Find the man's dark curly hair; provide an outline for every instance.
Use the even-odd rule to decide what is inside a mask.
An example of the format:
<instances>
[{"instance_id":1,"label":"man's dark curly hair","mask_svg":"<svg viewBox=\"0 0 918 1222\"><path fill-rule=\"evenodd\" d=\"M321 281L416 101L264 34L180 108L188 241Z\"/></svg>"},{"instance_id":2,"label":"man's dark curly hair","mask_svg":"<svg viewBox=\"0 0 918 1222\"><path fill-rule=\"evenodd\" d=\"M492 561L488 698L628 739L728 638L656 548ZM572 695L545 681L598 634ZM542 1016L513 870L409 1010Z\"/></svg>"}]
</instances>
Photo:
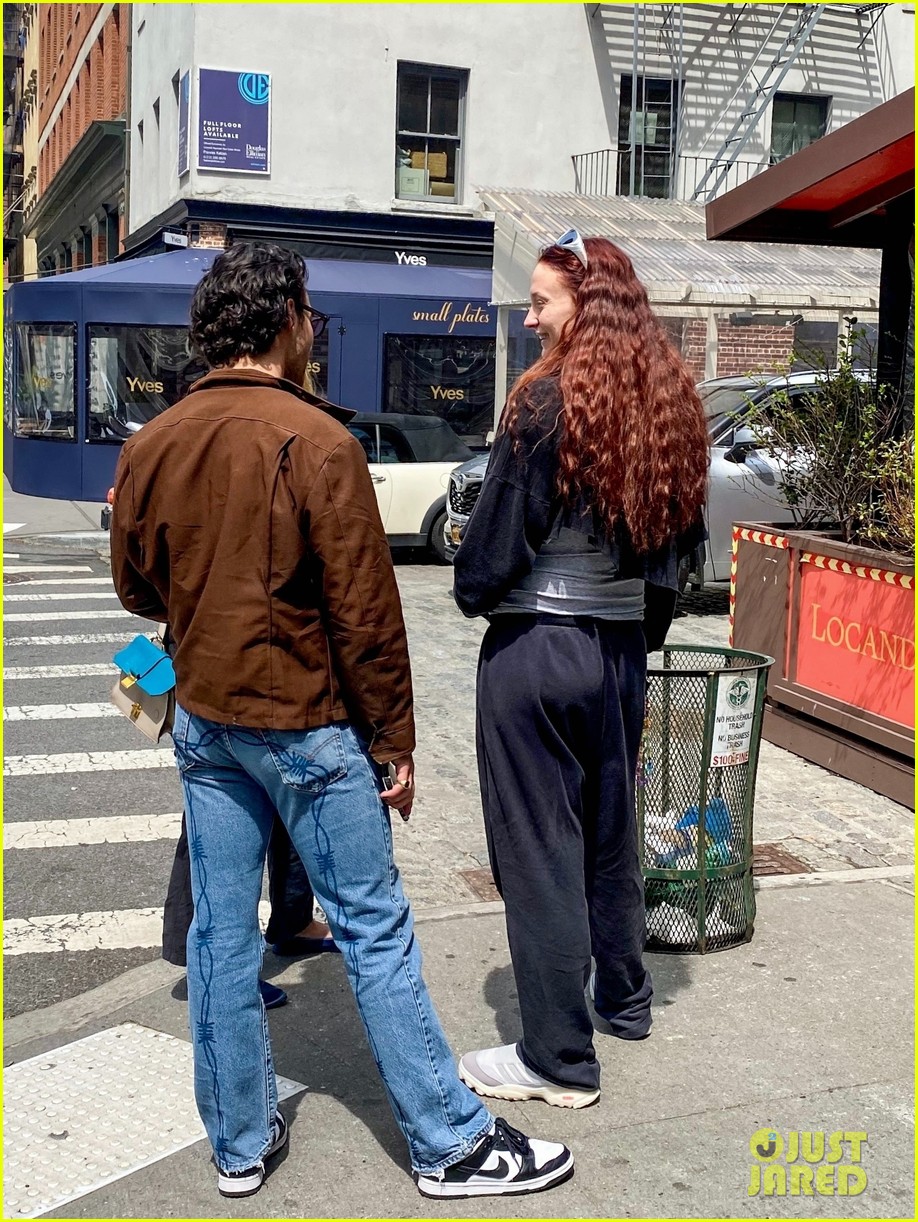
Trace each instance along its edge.
<instances>
[{"instance_id":1,"label":"man's dark curly hair","mask_svg":"<svg viewBox=\"0 0 918 1222\"><path fill-rule=\"evenodd\" d=\"M286 302L292 298L300 314L304 306L307 271L301 256L288 249L272 243L258 244L238 243L220 254L198 284L192 300L190 336L194 347L212 367L222 366L246 356L258 356L269 350L287 323Z\"/></svg>"}]
</instances>

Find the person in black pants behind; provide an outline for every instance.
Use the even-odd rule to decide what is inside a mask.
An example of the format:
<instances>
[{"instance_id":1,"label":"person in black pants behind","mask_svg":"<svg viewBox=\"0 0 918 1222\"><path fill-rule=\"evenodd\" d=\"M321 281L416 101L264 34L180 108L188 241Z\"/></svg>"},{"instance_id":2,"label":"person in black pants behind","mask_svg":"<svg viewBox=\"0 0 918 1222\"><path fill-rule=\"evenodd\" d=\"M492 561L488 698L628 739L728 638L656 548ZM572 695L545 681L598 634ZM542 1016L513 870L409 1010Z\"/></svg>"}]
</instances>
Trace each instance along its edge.
<instances>
[{"instance_id":1,"label":"person in black pants behind","mask_svg":"<svg viewBox=\"0 0 918 1222\"><path fill-rule=\"evenodd\" d=\"M541 338L542 356L514 385L503 413L484 484L455 559L455 598L463 613L491 620L481 647L477 691L477 750L485 823L493 875L503 898L522 1023L519 1043L465 1054L460 1061L460 1077L480 1094L508 1100L540 1099L557 1106L580 1108L599 1100L600 1075L586 990L611 1034L630 1041L650 1034L652 982L642 960L646 929L636 824L634 783L644 714L647 651L661 646L675 610L678 563L702 538L709 445L704 416L690 373L666 337L625 254L606 239L582 237L573 230L543 252L531 279L531 307L524 324Z\"/></svg>"},{"instance_id":2,"label":"person in black pants behind","mask_svg":"<svg viewBox=\"0 0 918 1222\"><path fill-rule=\"evenodd\" d=\"M265 935L275 954L281 957L294 957L338 950L326 924L314 918L314 896L304 867L281 820L275 818L267 855L271 914ZM183 812L181 831L174 859L164 909L162 959L177 966L186 967L186 940L194 912L186 822ZM259 980L259 987L266 1009L273 1009L285 1004L288 996L283 990L267 981Z\"/></svg>"}]
</instances>

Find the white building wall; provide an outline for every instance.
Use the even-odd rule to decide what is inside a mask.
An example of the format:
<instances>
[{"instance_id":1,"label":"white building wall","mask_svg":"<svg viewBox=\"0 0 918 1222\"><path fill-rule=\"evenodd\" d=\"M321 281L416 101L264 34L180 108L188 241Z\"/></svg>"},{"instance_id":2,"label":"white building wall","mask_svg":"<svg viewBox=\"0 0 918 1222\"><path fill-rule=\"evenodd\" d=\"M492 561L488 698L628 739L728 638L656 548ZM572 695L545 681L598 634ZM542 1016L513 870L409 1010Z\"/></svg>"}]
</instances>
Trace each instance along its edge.
<instances>
[{"instance_id":1,"label":"white building wall","mask_svg":"<svg viewBox=\"0 0 918 1222\"><path fill-rule=\"evenodd\" d=\"M195 4L158 4L138 3L129 6L131 25L131 66L129 112L130 127L129 232L161 212L183 195L177 173L178 103L173 79L193 67L196 22L199 6ZM154 104L158 99L160 108L159 125L155 121ZM141 122L143 126L141 140L139 129Z\"/></svg>"},{"instance_id":2,"label":"white building wall","mask_svg":"<svg viewBox=\"0 0 918 1222\"><path fill-rule=\"evenodd\" d=\"M479 208L476 186L554 190L574 190L573 154L617 148L621 75L632 72L634 11L638 12L638 74L667 78L681 74L685 84L678 197L690 198L704 160L716 155L747 90L717 129L714 125L777 16L782 19L758 71L777 50L801 5L425 4L179 5L131 4L132 31L130 231L135 231L181 197L300 208L388 211L403 209L457 215ZM780 86L782 92L830 95L828 130L832 131L914 84L914 5L895 5L859 15L853 5L830 5L796 63ZM195 171L192 122L192 172L179 183L176 166L177 102L173 79L188 69L202 66L272 73L271 174L264 176ZM456 204L394 202L396 75L400 60L469 70L460 194ZM771 144L770 113L765 113L725 189L767 164ZM153 120L153 102L160 99L159 129Z\"/></svg>"},{"instance_id":3,"label":"white building wall","mask_svg":"<svg viewBox=\"0 0 918 1222\"><path fill-rule=\"evenodd\" d=\"M704 4L627 6L602 4L588 6L596 73L605 81L608 118L608 148L617 149L621 75L633 73L635 16L637 10L638 75L684 81L680 171L676 196L689 199L706 162L716 158L738 115L744 111L756 87L750 68L762 80L804 5ZM914 6L888 5L885 9L858 14L854 5L828 5L778 88L781 93L822 95L830 98L826 132L832 132L914 84ZM743 149L724 189L742 182L768 164L771 142L771 109L769 105ZM730 102L742 81L738 97Z\"/></svg>"},{"instance_id":4,"label":"white building wall","mask_svg":"<svg viewBox=\"0 0 918 1222\"><path fill-rule=\"evenodd\" d=\"M143 117L144 142L132 141L130 230L135 230L181 196L289 207L389 211L394 197L397 63L404 60L469 70L463 146L462 196L458 204L401 204L397 206L455 214L463 207L478 209L475 185L523 185L533 188L574 189L572 154L582 146L597 147L607 139L600 84L591 69L590 34L580 5L205 5L133 5L132 128ZM172 75L190 66L272 72L271 173L263 176L192 172L180 188L175 168L175 122L166 120L165 98L173 99ZM153 181L150 112L154 98L162 97L160 172Z\"/></svg>"},{"instance_id":5,"label":"white building wall","mask_svg":"<svg viewBox=\"0 0 918 1222\"><path fill-rule=\"evenodd\" d=\"M874 37L883 97L885 101L915 85L915 4L892 3L885 6L875 26Z\"/></svg>"}]
</instances>

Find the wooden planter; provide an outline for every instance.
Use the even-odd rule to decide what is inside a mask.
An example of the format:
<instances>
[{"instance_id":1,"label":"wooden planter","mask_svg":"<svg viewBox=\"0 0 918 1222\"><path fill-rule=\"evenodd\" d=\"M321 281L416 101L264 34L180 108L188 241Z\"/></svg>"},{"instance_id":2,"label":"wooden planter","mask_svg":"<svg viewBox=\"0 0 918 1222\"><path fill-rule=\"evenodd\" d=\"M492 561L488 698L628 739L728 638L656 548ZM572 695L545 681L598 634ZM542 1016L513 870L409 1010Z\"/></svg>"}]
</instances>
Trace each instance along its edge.
<instances>
[{"instance_id":1,"label":"wooden planter","mask_svg":"<svg viewBox=\"0 0 918 1222\"><path fill-rule=\"evenodd\" d=\"M914 809L915 647L914 606L914 563L905 558L843 543L829 532L791 529L752 523L734 525L731 582L731 646L771 654L776 660L769 676L763 738Z\"/></svg>"}]
</instances>

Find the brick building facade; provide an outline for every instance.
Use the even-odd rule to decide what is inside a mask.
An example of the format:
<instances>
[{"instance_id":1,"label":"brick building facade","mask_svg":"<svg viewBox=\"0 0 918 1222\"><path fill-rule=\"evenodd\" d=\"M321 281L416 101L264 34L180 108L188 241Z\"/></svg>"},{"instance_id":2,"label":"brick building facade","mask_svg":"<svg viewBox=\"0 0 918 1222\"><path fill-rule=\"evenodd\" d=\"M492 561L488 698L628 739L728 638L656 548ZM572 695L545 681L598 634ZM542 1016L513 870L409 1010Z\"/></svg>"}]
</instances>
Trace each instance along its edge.
<instances>
[{"instance_id":1,"label":"brick building facade","mask_svg":"<svg viewBox=\"0 0 918 1222\"><path fill-rule=\"evenodd\" d=\"M38 40L38 199L26 225L37 243L39 272L48 273L108 262L119 253L124 235L125 133L128 16L121 4L41 4L35 30Z\"/></svg>"}]
</instances>

